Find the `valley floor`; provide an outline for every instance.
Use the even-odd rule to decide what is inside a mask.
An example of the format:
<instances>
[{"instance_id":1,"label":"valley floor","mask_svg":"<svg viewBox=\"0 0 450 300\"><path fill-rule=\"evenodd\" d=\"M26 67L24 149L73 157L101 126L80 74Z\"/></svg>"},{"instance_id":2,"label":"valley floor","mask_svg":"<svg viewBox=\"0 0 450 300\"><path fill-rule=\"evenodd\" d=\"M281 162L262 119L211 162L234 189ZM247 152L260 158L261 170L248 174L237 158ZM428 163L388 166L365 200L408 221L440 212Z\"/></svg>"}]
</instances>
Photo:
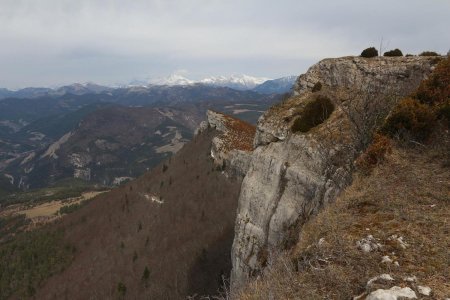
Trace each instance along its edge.
<instances>
[{"instance_id":1,"label":"valley floor","mask_svg":"<svg viewBox=\"0 0 450 300\"><path fill-rule=\"evenodd\" d=\"M0 211L0 218L5 218L19 215L24 214L27 219L31 220L33 225L41 225L55 220L61 216L58 213L61 208L67 206L78 204L93 198L100 194L107 192L107 190L103 191L90 191L82 193L81 196L68 198L59 200L53 200L48 202L40 203L35 205L25 204L17 204L8 206L4 210Z\"/></svg>"}]
</instances>

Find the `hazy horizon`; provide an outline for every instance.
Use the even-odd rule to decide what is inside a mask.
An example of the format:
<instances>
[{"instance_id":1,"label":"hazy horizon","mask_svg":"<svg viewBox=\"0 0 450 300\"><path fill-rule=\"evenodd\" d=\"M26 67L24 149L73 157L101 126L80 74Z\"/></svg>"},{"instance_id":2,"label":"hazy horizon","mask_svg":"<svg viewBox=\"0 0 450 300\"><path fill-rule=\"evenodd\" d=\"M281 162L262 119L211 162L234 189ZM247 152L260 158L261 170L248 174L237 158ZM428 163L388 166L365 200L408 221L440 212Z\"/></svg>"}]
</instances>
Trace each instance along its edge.
<instances>
[{"instance_id":1,"label":"hazy horizon","mask_svg":"<svg viewBox=\"0 0 450 300\"><path fill-rule=\"evenodd\" d=\"M109 85L151 78L164 77L183 69L184 76L197 80L209 76L244 74L259 77L277 78L290 75L299 75L315 62L324 58L359 54L362 49L371 46L379 47L382 38L384 50L399 48L405 53L417 54L425 50L432 50L444 54L448 51L447 31L450 26L450 2L445 0L427 1L390 1L362 2L354 0L338 1L279 1L233 0L229 1L207 0L148 0L125 1L115 0L94 0L90 1L48 0L35 1L15 0L2 0L0 4L0 39L3 45L0 49L0 87L15 89L31 86L56 86L78 82L92 82Z\"/></svg>"}]
</instances>

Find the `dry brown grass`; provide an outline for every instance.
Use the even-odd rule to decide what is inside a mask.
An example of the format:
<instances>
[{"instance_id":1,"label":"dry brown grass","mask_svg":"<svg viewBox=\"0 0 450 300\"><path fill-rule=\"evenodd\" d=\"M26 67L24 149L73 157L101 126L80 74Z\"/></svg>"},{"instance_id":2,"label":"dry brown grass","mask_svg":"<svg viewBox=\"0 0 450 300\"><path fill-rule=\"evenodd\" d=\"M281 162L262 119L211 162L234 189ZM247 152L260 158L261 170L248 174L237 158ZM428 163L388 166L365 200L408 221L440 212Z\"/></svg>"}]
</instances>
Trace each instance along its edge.
<instances>
[{"instance_id":1,"label":"dry brown grass","mask_svg":"<svg viewBox=\"0 0 450 300\"><path fill-rule=\"evenodd\" d=\"M227 115L223 115L224 120L228 130L224 135L224 141L223 145L225 152L232 150L253 151L253 141L256 131L256 127L248 123L233 117Z\"/></svg>"},{"instance_id":2,"label":"dry brown grass","mask_svg":"<svg viewBox=\"0 0 450 300\"><path fill-rule=\"evenodd\" d=\"M407 149L396 147L383 163L375 168L370 176L357 175L352 185L331 205L318 214L303 227L299 242L291 252L280 255L271 255L278 258L270 264L264 275L251 283L237 297L244 300L257 299L349 299L364 292L367 281L374 276L384 273L389 273L395 278L414 275L418 278L419 284L431 286L435 300L450 297L450 169L445 164L445 156L449 149ZM380 250L368 253L364 253L356 248L356 242L370 233L384 245ZM405 249L387 239L393 234L402 235L409 246ZM400 266L381 264L384 254L399 262Z\"/></svg>"}]
</instances>

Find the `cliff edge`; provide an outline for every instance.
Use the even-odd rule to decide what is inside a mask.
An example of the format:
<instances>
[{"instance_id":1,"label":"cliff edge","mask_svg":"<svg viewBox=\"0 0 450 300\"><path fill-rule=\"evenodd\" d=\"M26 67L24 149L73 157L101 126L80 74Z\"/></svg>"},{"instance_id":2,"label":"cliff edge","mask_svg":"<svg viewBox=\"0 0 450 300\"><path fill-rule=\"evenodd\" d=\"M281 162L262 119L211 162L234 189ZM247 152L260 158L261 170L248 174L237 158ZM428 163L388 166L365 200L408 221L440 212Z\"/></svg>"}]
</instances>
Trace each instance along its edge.
<instances>
[{"instance_id":1,"label":"cliff edge","mask_svg":"<svg viewBox=\"0 0 450 300\"><path fill-rule=\"evenodd\" d=\"M345 57L333 59L326 59L316 64L298 78L293 95L288 99L270 109L259 119L254 140L254 150L248 162L249 166L242 184L235 227L235 234L232 250L232 285L237 288L250 278L260 274L274 253L288 248L297 242L299 230L309 217L335 199L343 189L351 183L354 158L371 142L373 129L377 127L400 98L412 92L430 73L438 61L434 57L408 57L394 58L380 57L369 59L357 57Z\"/></svg>"}]
</instances>

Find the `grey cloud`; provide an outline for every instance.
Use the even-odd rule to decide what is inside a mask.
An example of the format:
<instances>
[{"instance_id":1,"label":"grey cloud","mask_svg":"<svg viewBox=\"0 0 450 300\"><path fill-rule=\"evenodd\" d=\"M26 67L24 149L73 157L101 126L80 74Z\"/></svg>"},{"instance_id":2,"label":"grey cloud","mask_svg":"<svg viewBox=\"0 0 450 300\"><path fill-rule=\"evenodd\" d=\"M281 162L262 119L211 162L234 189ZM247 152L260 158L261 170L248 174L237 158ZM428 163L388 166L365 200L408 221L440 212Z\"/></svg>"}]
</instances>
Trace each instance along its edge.
<instances>
[{"instance_id":1,"label":"grey cloud","mask_svg":"<svg viewBox=\"0 0 450 300\"><path fill-rule=\"evenodd\" d=\"M28 85L48 85L78 81L97 81L103 83L112 83L137 77L164 76L177 69L188 69L191 76L201 76L237 73L245 73L260 76L273 77L304 72L311 63L325 57L357 54L365 47L378 44L383 36L386 46L414 53L430 49L442 52L449 50L448 37L450 2L445 0L426 1L422 0L370 1L344 0L340 1L310 0L284 0L280 1L252 0L132 0L41 0L37 1L17 0L0 0L0 86L17 87Z\"/></svg>"}]
</instances>

